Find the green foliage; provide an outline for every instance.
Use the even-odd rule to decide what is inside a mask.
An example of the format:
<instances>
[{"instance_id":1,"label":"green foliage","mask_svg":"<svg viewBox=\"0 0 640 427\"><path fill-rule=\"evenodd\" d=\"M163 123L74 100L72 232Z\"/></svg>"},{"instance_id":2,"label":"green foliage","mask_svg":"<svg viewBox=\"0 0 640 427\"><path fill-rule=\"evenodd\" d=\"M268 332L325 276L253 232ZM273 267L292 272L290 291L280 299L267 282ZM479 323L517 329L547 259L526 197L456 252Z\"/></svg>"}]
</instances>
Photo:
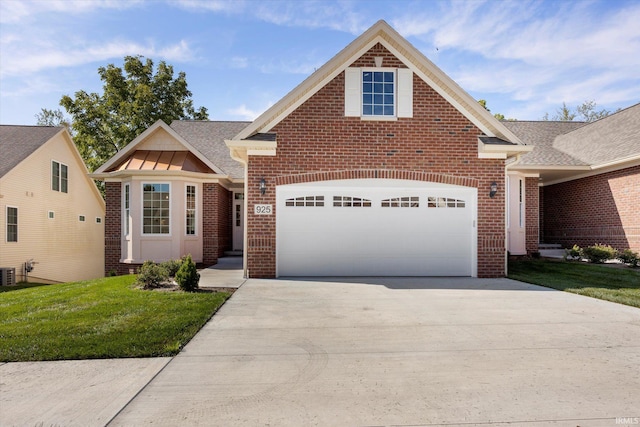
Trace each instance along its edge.
<instances>
[{"instance_id":1,"label":"green foliage","mask_svg":"<svg viewBox=\"0 0 640 427\"><path fill-rule=\"evenodd\" d=\"M196 266L192 259L191 255L188 255L183 258L181 266L177 272L175 277L176 281L182 290L189 292L195 292L198 288L199 281L200 275L197 271Z\"/></svg>"},{"instance_id":2,"label":"green foliage","mask_svg":"<svg viewBox=\"0 0 640 427\"><path fill-rule=\"evenodd\" d=\"M508 277L512 279L597 298L628 305L640 308L640 271L628 269L621 269L610 266L581 263L571 263L561 262L545 259L535 260L509 261Z\"/></svg>"},{"instance_id":3,"label":"green foliage","mask_svg":"<svg viewBox=\"0 0 640 427\"><path fill-rule=\"evenodd\" d=\"M63 112L59 109L53 110L42 108L40 113L35 115L37 122L36 124L39 126L45 126L64 127L70 130L70 123L68 118L64 117Z\"/></svg>"},{"instance_id":4,"label":"green foliage","mask_svg":"<svg viewBox=\"0 0 640 427\"><path fill-rule=\"evenodd\" d=\"M136 284L144 289L151 289L158 288L163 282L167 281L169 276L166 268L149 260L144 262L142 266L138 270Z\"/></svg>"},{"instance_id":5,"label":"green foliage","mask_svg":"<svg viewBox=\"0 0 640 427\"><path fill-rule=\"evenodd\" d=\"M200 292L196 293L174 292L144 292L131 286L136 276L127 275L80 282L32 287L4 293L0 299L0 362L51 360L174 356L211 317L230 295L224 292Z\"/></svg>"},{"instance_id":6,"label":"green foliage","mask_svg":"<svg viewBox=\"0 0 640 427\"><path fill-rule=\"evenodd\" d=\"M206 108L202 107L195 109L191 98L192 94L188 89L185 72L179 72L175 78L173 68L162 60L154 71L154 61L138 56L127 56L124 60L124 75L123 69L112 64L99 68L98 73L103 83L103 94L88 93L83 90L76 92L73 98L67 95L63 96L60 103L72 117L72 128L75 142L89 170L94 171L151 125L160 119L170 125L173 120L187 119L206 120L208 116Z\"/></svg>"},{"instance_id":7,"label":"green foliage","mask_svg":"<svg viewBox=\"0 0 640 427\"><path fill-rule=\"evenodd\" d=\"M605 109L597 110L596 107L596 102L592 100L587 100L573 109L567 106L564 101L562 107L558 108L553 116L549 119L549 113L545 113L542 120L565 121L574 121L577 117L579 121L592 122L608 116L613 113ZM613 112L621 111L619 109Z\"/></svg>"},{"instance_id":8,"label":"green foliage","mask_svg":"<svg viewBox=\"0 0 640 427\"><path fill-rule=\"evenodd\" d=\"M582 249L581 252L582 257L586 258L589 262L594 263L602 263L607 260L615 259L618 254L617 250L608 245L603 245L597 244Z\"/></svg>"},{"instance_id":9,"label":"green foliage","mask_svg":"<svg viewBox=\"0 0 640 427\"><path fill-rule=\"evenodd\" d=\"M580 260L582 256L582 250L578 245L574 245L573 247L569 249L565 249L565 253L564 258L566 260Z\"/></svg>"},{"instance_id":10,"label":"green foliage","mask_svg":"<svg viewBox=\"0 0 640 427\"><path fill-rule=\"evenodd\" d=\"M630 249L626 249L619 252L617 258L619 260L623 263L632 267L637 268L640 263L640 256L638 253L634 252Z\"/></svg>"},{"instance_id":11,"label":"green foliage","mask_svg":"<svg viewBox=\"0 0 640 427\"><path fill-rule=\"evenodd\" d=\"M172 278L175 277L177 272L181 266L183 262L182 260L174 260L176 259L172 260L166 261L160 264L166 271L168 276L168 277Z\"/></svg>"}]
</instances>

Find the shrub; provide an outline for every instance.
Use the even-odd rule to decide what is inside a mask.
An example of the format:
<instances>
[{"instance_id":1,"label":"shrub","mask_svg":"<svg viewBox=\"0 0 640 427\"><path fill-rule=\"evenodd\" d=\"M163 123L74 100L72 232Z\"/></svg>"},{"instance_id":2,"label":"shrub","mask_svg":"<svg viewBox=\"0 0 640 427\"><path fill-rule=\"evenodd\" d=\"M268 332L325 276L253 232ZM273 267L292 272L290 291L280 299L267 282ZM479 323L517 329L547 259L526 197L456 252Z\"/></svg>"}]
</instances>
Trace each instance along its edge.
<instances>
[{"instance_id":1,"label":"shrub","mask_svg":"<svg viewBox=\"0 0 640 427\"><path fill-rule=\"evenodd\" d=\"M573 247L569 249L565 249L565 253L564 258L566 260L577 260L581 259L582 255L582 250L579 246L574 244L574 246Z\"/></svg>"},{"instance_id":2,"label":"shrub","mask_svg":"<svg viewBox=\"0 0 640 427\"><path fill-rule=\"evenodd\" d=\"M192 292L197 291L200 275L197 271L196 266L191 257L191 255L187 255L182 259L182 264L176 274L175 279L179 286L183 291Z\"/></svg>"},{"instance_id":3,"label":"shrub","mask_svg":"<svg viewBox=\"0 0 640 427\"><path fill-rule=\"evenodd\" d=\"M617 257L617 250L608 245L603 245L598 244L581 249L582 256L592 263L602 263L607 260L614 259Z\"/></svg>"},{"instance_id":4,"label":"shrub","mask_svg":"<svg viewBox=\"0 0 640 427\"><path fill-rule=\"evenodd\" d=\"M640 257L638 253L634 252L630 249L626 249L618 253L617 259L623 263L628 265L632 267L638 267L640 261Z\"/></svg>"},{"instance_id":5,"label":"shrub","mask_svg":"<svg viewBox=\"0 0 640 427\"><path fill-rule=\"evenodd\" d=\"M144 289L150 289L158 287L169 278L166 269L161 265L159 265L151 261L145 261L142 266L138 270L138 274L136 283Z\"/></svg>"},{"instance_id":6,"label":"shrub","mask_svg":"<svg viewBox=\"0 0 640 427\"><path fill-rule=\"evenodd\" d=\"M161 266L166 269L168 277L174 278L176 274L182 264L182 260L178 259L173 259L175 260L171 260L161 263Z\"/></svg>"}]
</instances>

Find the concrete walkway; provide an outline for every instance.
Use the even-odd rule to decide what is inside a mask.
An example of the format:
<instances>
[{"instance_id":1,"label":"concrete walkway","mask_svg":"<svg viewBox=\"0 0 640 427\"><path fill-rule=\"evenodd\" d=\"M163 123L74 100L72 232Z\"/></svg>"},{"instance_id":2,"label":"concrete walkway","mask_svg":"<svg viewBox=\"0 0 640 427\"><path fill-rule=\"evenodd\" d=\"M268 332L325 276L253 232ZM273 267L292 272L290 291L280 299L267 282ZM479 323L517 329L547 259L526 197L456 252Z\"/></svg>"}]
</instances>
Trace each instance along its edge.
<instances>
[{"instance_id":1,"label":"concrete walkway","mask_svg":"<svg viewBox=\"0 0 640 427\"><path fill-rule=\"evenodd\" d=\"M110 426L319 425L325 426L436 425L617 426L616 418L625 418L630 426L640 413L640 310L504 279L365 278L349 280L248 280L184 349L174 359L148 359L149 366L134 368L136 361L122 370L123 380L105 378L105 385L87 375L84 383L73 383L84 390L102 386L103 390L87 396L64 381L54 386L55 376L38 377L41 373L57 370L57 365L46 363L20 367L21 374L7 376L7 365L1 366L0 425L103 425L108 418ZM20 420L13 408L21 405L30 407L33 416ZM31 390L20 388L20 377L32 377ZM49 390L48 396L38 395L37 383ZM98 363L117 363L126 361L94 361Z\"/></svg>"}]
</instances>

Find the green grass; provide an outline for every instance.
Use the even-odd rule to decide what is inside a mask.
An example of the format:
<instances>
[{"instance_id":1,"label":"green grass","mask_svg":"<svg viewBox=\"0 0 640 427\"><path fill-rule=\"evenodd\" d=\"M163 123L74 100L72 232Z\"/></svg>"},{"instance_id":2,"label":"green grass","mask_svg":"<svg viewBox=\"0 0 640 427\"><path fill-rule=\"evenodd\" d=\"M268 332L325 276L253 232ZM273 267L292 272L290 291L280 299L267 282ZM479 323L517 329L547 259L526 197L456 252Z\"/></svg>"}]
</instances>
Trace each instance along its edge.
<instances>
[{"instance_id":1,"label":"green grass","mask_svg":"<svg viewBox=\"0 0 640 427\"><path fill-rule=\"evenodd\" d=\"M230 293L199 293L145 291L133 288L134 276L118 276L90 281L24 288L0 294L0 361L23 361L167 356L175 355L195 334L228 298Z\"/></svg>"},{"instance_id":2,"label":"green grass","mask_svg":"<svg viewBox=\"0 0 640 427\"><path fill-rule=\"evenodd\" d=\"M509 278L569 292L623 304L640 308L640 270L627 268L617 268L600 265L588 264L577 262L568 262L537 259L539 260L522 260L509 262Z\"/></svg>"}]
</instances>

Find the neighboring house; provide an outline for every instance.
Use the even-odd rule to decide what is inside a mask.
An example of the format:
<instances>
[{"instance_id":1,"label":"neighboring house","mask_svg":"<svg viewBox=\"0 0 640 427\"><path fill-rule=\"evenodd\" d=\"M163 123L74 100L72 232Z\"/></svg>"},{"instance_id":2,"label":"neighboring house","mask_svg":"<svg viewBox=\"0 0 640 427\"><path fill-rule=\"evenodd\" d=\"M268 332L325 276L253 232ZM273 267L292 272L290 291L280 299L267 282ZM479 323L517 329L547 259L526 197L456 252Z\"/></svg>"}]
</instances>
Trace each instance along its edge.
<instances>
[{"instance_id":1,"label":"neighboring house","mask_svg":"<svg viewBox=\"0 0 640 427\"><path fill-rule=\"evenodd\" d=\"M568 235L567 217L584 225L594 205L602 214L616 211L629 248L637 247L638 214L630 210L638 198L638 131L637 106L592 124L543 122L500 122L385 22L379 21L253 122L157 122L91 176L106 181L106 269L126 273L147 259L162 261L190 253L198 263L212 264L228 250L243 251L246 277L311 276L454 276L499 277L506 275L507 250L513 254L537 253L540 239L572 245L578 234ZM588 183L585 196L578 196L584 182L603 180L622 173L627 181L608 194ZM589 148L575 148L586 140ZM604 143L605 154L596 151ZM614 232L614 226L600 235Z\"/></svg>"},{"instance_id":2,"label":"neighboring house","mask_svg":"<svg viewBox=\"0 0 640 427\"><path fill-rule=\"evenodd\" d=\"M161 262L191 254L195 262L207 265L215 264L226 251L243 251L244 213L244 168L231 158L224 140L232 137L247 126L249 122L174 121L171 127L159 120L98 169L91 177L105 181L107 210L105 242L106 248L105 268L107 272L130 273L146 260Z\"/></svg>"},{"instance_id":3,"label":"neighboring house","mask_svg":"<svg viewBox=\"0 0 640 427\"><path fill-rule=\"evenodd\" d=\"M0 125L0 222L2 226L2 236L0 240L0 268L15 268L17 282L25 280L48 283L75 281L95 278L104 276L104 226L105 204L94 182L88 177L88 173L68 131L61 127ZM25 272L25 262L34 261L32 272Z\"/></svg>"},{"instance_id":4,"label":"neighboring house","mask_svg":"<svg viewBox=\"0 0 640 427\"><path fill-rule=\"evenodd\" d=\"M617 249L631 249L640 253L640 103L589 124L569 122L505 122L506 126L528 144L536 145L533 152L522 156L520 161L508 166L510 182L530 176L540 181L539 208L531 211L527 208L527 223L539 221L535 216L539 211L540 241L547 243L557 243L569 248L575 244L586 246L598 243L608 244ZM511 204L511 212L517 211L517 204Z\"/></svg>"}]
</instances>

